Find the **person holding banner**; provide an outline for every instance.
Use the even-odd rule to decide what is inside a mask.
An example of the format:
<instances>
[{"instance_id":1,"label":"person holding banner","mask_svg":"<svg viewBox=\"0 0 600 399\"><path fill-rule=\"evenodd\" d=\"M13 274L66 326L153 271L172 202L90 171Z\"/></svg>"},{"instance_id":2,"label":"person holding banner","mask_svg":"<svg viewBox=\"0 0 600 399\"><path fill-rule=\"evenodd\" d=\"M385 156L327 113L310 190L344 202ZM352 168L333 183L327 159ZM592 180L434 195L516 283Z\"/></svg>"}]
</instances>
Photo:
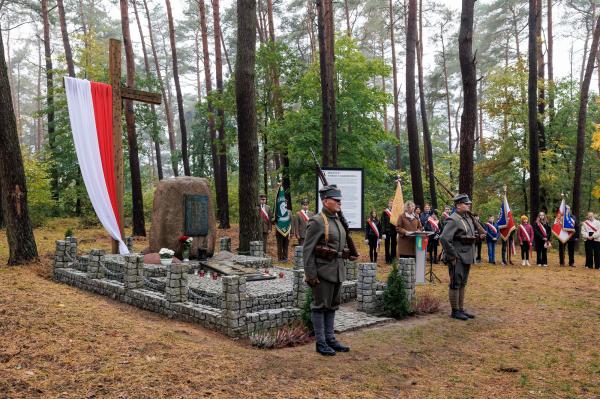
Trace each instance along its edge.
<instances>
[{"instance_id":1,"label":"person holding banner","mask_svg":"<svg viewBox=\"0 0 600 399\"><path fill-rule=\"evenodd\" d=\"M585 243L586 262L585 267L588 268L593 268L600 269L600 221L596 220L593 212L588 212L586 220L581 225L581 236Z\"/></svg>"},{"instance_id":2,"label":"person holding banner","mask_svg":"<svg viewBox=\"0 0 600 399\"><path fill-rule=\"evenodd\" d=\"M495 252L497 241L499 236L499 232L494 222L494 216L490 216L487 222L484 227L486 234L486 240L488 255L488 263L492 264L496 264L495 259Z\"/></svg>"},{"instance_id":3,"label":"person holding banner","mask_svg":"<svg viewBox=\"0 0 600 399\"><path fill-rule=\"evenodd\" d=\"M416 243L415 237L410 234L411 233L422 230L422 226L418 217L415 213L415 203L412 201L407 201L404 205L404 212L400 215L396 224L396 230L398 234L398 256L404 258L416 258Z\"/></svg>"},{"instance_id":4,"label":"person holding banner","mask_svg":"<svg viewBox=\"0 0 600 399\"><path fill-rule=\"evenodd\" d=\"M528 217L525 215L521 215L521 223L517 231L517 235L521 246L521 251L522 265L525 266L525 265L530 266L530 262L529 261L533 238L534 233L532 228L528 221Z\"/></svg>"},{"instance_id":5,"label":"person holding banner","mask_svg":"<svg viewBox=\"0 0 600 399\"><path fill-rule=\"evenodd\" d=\"M446 224L440 237L444 252L444 262L448 267L450 280L449 289L449 299L452 310L450 317L461 320L467 320L476 316L465 311L464 307L465 289L467 284L470 268L475 261L475 244L478 238L482 239L486 236L478 234L478 229L473 218L470 213L471 200L467 194L458 194L454 199L455 207L456 211L446 220Z\"/></svg>"},{"instance_id":6,"label":"person holding banner","mask_svg":"<svg viewBox=\"0 0 600 399\"><path fill-rule=\"evenodd\" d=\"M367 219L365 227L365 241L369 246L369 252L370 262L377 263L377 252L381 238L386 239L386 235L381 233L382 229L381 224L377 218L377 213L374 208L371 212L370 217Z\"/></svg>"},{"instance_id":7,"label":"person holding banner","mask_svg":"<svg viewBox=\"0 0 600 399\"><path fill-rule=\"evenodd\" d=\"M267 240L271 229L273 217L270 208L266 203L267 199L266 195L262 194L259 197L260 201L259 210L259 214L261 222L259 227L262 233L263 241L263 251L266 256L267 250Z\"/></svg>"},{"instance_id":8,"label":"person holding banner","mask_svg":"<svg viewBox=\"0 0 600 399\"><path fill-rule=\"evenodd\" d=\"M292 234L298 241L298 245L301 246L303 245L305 237L307 224L308 220L313 216L312 212L308 210L309 204L308 199L303 199L301 202L302 209L298 211L293 219L292 224Z\"/></svg>"},{"instance_id":9,"label":"person holding banner","mask_svg":"<svg viewBox=\"0 0 600 399\"><path fill-rule=\"evenodd\" d=\"M275 232L277 247L278 261L283 262L287 262L288 260L289 238L291 230L291 215L288 206L287 200L285 197L285 193L282 186L279 186L276 199L275 222Z\"/></svg>"},{"instance_id":10,"label":"person holding banner","mask_svg":"<svg viewBox=\"0 0 600 399\"><path fill-rule=\"evenodd\" d=\"M540 212L533 226L534 235L534 239L536 254L536 262L537 266L548 267L547 254L547 249L551 246L550 242L551 234L551 228L547 220L546 216L544 212Z\"/></svg>"},{"instance_id":11,"label":"person holding banner","mask_svg":"<svg viewBox=\"0 0 600 399\"><path fill-rule=\"evenodd\" d=\"M383 212L381 216L381 231L384 237L385 260L386 264L391 264L396 256L397 234L396 229L394 225L391 221L393 204L394 203L393 199L389 199L387 208Z\"/></svg>"}]
</instances>

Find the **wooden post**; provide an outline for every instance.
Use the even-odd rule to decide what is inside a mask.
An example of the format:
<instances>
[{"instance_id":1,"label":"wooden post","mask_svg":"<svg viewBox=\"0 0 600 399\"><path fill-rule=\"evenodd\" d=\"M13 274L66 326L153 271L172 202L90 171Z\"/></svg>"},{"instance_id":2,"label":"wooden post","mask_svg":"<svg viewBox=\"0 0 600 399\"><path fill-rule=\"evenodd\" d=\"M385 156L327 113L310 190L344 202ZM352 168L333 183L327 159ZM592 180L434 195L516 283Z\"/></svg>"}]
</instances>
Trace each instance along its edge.
<instances>
[{"instance_id":1,"label":"wooden post","mask_svg":"<svg viewBox=\"0 0 600 399\"><path fill-rule=\"evenodd\" d=\"M112 87L113 128L113 148L115 164L116 191L118 214L118 221L121 237L124 241L125 240L123 223L124 215L124 172L122 142L122 122L121 124L122 110L121 81L121 41L114 39L109 39L109 83ZM119 246L118 241L113 240L112 245L112 251L115 255L119 253Z\"/></svg>"}]
</instances>

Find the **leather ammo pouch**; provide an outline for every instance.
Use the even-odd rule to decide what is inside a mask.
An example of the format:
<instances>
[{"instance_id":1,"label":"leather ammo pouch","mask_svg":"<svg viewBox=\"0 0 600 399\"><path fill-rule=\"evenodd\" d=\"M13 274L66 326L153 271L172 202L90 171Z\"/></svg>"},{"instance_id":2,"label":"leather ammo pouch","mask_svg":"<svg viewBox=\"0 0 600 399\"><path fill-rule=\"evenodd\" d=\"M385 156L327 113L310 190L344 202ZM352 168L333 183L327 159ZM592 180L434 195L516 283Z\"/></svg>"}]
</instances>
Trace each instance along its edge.
<instances>
[{"instance_id":1,"label":"leather ammo pouch","mask_svg":"<svg viewBox=\"0 0 600 399\"><path fill-rule=\"evenodd\" d=\"M348 259L350 254L348 249L344 249L341 253L325 245L316 245L314 251L317 258L329 261L331 261L339 257L343 259Z\"/></svg>"},{"instance_id":2,"label":"leather ammo pouch","mask_svg":"<svg viewBox=\"0 0 600 399\"><path fill-rule=\"evenodd\" d=\"M461 236L459 238L462 244L468 245L471 244L475 244L477 241L477 237L471 236Z\"/></svg>"}]
</instances>

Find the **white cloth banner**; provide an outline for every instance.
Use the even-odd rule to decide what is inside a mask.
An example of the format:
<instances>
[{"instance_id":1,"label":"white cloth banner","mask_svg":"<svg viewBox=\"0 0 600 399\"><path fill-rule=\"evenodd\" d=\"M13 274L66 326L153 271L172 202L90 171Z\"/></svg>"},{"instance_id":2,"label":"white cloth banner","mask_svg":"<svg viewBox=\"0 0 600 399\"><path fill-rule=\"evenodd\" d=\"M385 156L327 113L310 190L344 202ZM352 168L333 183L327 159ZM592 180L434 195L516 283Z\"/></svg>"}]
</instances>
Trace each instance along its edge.
<instances>
[{"instance_id":1,"label":"white cloth banner","mask_svg":"<svg viewBox=\"0 0 600 399\"><path fill-rule=\"evenodd\" d=\"M116 216L111 205L103 170L98 141L90 81L65 77L65 86L70 120L76 152L82 176L91 202L100 222L112 238L118 241L120 254L129 254L128 248L122 240Z\"/></svg>"}]
</instances>

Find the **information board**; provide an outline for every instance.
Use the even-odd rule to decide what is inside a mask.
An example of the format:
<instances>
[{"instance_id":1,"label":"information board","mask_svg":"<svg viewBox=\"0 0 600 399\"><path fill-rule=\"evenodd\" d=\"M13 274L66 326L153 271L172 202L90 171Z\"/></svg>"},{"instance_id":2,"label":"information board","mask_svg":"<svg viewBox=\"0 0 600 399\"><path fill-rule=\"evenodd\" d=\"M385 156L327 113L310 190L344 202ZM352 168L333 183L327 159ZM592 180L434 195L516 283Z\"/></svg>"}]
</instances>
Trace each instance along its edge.
<instances>
[{"instance_id":1,"label":"information board","mask_svg":"<svg viewBox=\"0 0 600 399\"><path fill-rule=\"evenodd\" d=\"M336 184L342 193L342 211L349 224L349 228L353 230L362 230L363 224L364 188L363 169L355 168L332 168L322 167L323 172L326 177L329 184ZM317 200L318 212L322 210L322 204L318 192L323 186L317 175L317 192L316 196Z\"/></svg>"}]
</instances>

